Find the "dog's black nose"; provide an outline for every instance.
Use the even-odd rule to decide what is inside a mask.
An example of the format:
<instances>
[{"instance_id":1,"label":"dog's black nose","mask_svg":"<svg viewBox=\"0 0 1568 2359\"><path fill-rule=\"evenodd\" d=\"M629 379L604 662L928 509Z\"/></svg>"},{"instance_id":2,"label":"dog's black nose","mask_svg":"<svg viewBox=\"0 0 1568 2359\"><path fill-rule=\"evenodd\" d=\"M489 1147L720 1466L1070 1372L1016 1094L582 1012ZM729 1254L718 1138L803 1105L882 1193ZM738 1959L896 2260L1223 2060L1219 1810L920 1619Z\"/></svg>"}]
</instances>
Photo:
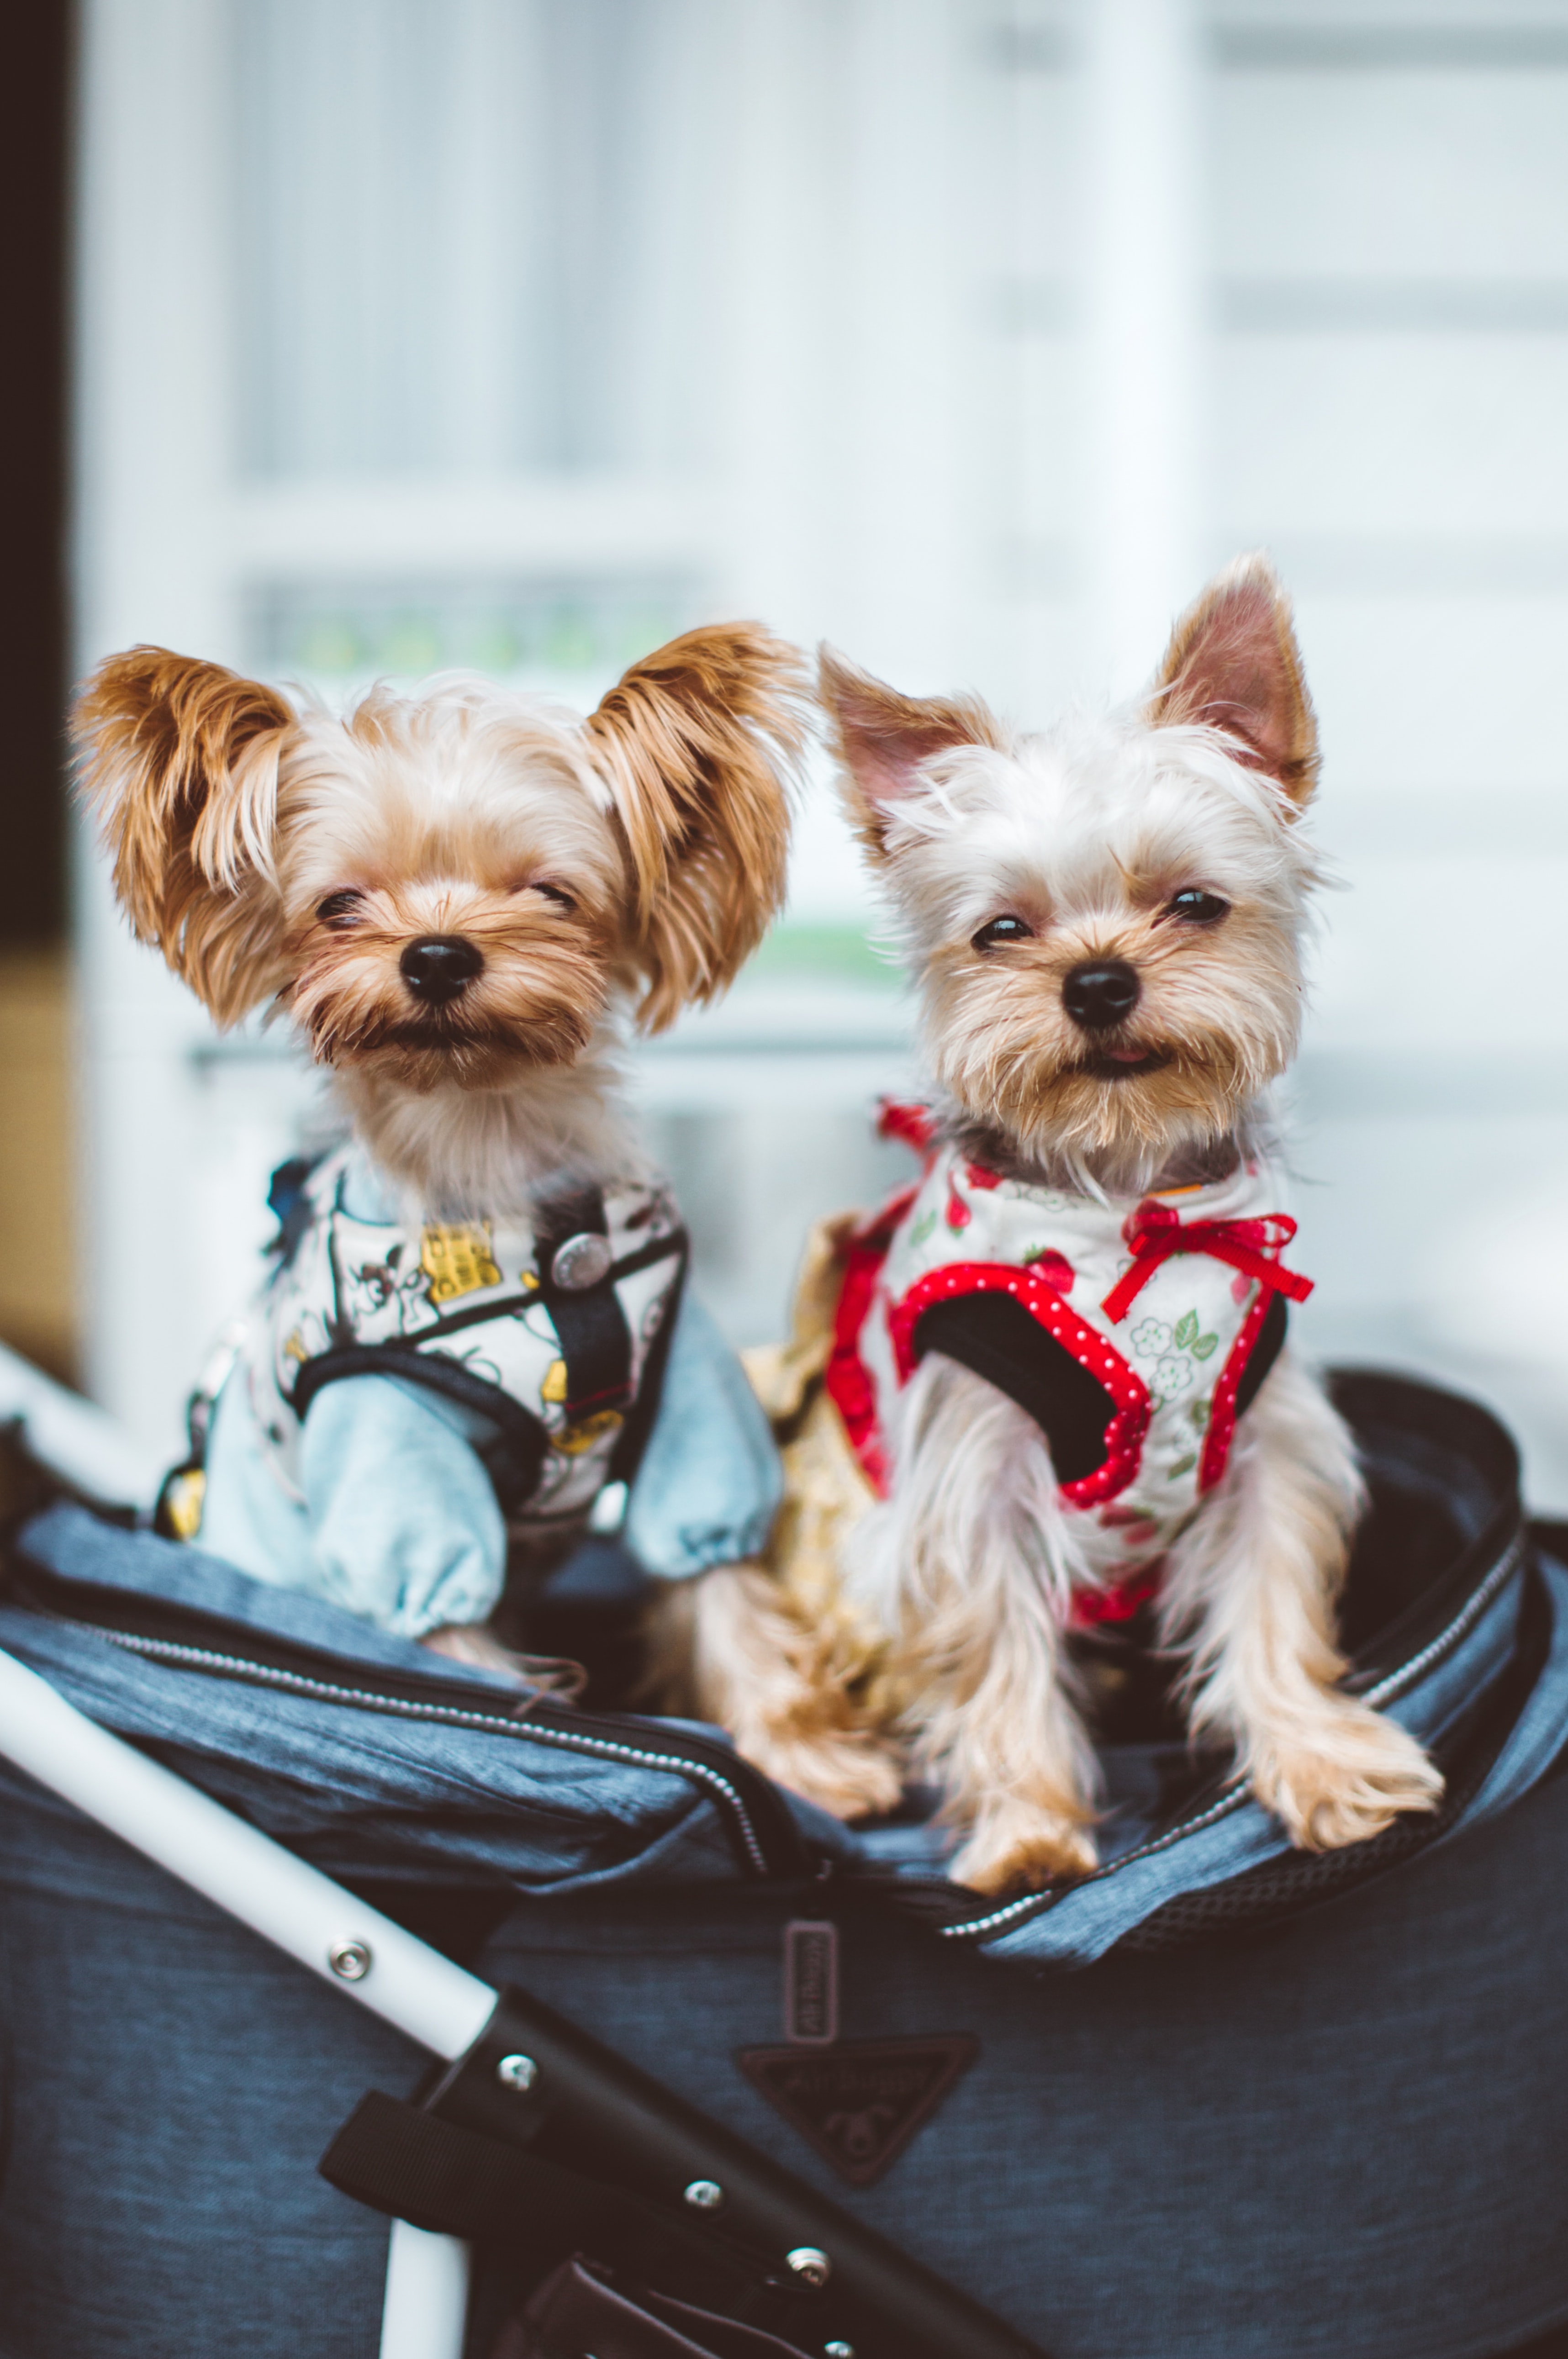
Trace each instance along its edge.
<instances>
[{"instance_id":1,"label":"dog's black nose","mask_svg":"<svg viewBox=\"0 0 1568 2359\"><path fill-rule=\"evenodd\" d=\"M411 992L429 1004L441 1005L457 996L471 980L484 970L483 954L472 941L461 936L434 935L419 938L405 947L399 960L400 971Z\"/></svg>"},{"instance_id":2,"label":"dog's black nose","mask_svg":"<svg viewBox=\"0 0 1568 2359\"><path fill-rule=\"evenodd\" d=\"M1083 962L1070 970L1062 984L1062 1002L1068 1015L1081 1027L1091 1032L1110 1029L1128 1016L1138 1003L1141 988L1136 970L1122 959Z\"/></svg>"}]
</instances>

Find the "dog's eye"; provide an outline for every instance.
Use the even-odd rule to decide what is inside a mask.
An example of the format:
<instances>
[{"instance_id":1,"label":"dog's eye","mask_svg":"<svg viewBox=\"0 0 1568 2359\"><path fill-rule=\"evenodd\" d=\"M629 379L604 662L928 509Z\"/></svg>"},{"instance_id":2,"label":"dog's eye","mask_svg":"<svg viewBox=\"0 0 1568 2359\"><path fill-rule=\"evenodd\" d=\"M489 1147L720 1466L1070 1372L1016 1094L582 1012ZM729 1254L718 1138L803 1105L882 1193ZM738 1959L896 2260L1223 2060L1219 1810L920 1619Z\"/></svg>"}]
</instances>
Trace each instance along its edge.
<instances>
[{"instance_id":1,"label":"dog's eye","mask_svg":"<svg viewBox=\"0 0 1568 2359\"><path fill-rule=\"evenodd\" d=\"M1189 888L1176 894L1167 906L1166 914L1186 924L1210 926L1215 924L1228 913L1230 905L1220 897L1197 888Z\"/></svg>"},{"instance_id":2,"label":"dog's eye","mask_svg":"<svg viewBox=\"0 0 1568 2359\"><path fill-rule=\"evenodd\" d=\"M972 947L982 951L1010 942L1032 938L1032 929L1016 916L1006 915L988 922L972 939Z\"/></svg>"},{"instance_id":3,"label":"dog's eye","mask_svg":"<svg viewBox=\"0 0 1568 2359\"><path fill-rule=\"evenodd\" d=\"M332 929L343 929L354 924L361 913L364 896L357 888L344 888L328 895L317 907L316 914L318 920Z\"/></svg>"},{"instance_id":4,"label":"dog's eye","mask_svg":"<svg viewBox=\"0 0 1568 2359\"><path fill-rule=\"evenodd\" d=\"M573 897L562 888L548 881L533 880L530 888L553 902L568 912L574 911L576 905Z\"/></svg>"}]
</instances>

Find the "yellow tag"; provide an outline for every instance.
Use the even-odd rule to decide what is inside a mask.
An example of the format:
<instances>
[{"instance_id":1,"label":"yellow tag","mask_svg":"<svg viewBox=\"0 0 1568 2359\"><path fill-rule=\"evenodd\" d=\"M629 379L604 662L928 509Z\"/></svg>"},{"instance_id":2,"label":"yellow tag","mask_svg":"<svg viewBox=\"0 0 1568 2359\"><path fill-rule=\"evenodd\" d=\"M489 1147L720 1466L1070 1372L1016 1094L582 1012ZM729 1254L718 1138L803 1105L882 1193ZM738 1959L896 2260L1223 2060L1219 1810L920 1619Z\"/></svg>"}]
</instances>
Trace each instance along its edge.
<instances>
[{"instance_id":1,"label":"yellow tag","mask_svg":"<svg viewBox=\"0 0 1568 2359\"><path fill-rule=\"evenodd\" d=\"M427 1293L432 1304L441 1304L501 1282L501 1274L493 1256L490 1225L486 1224L426 1225L422 1234L420 1264L430 1281Z\"/></svg>"},{"instance_id":2,"label":"yellow tag","mask_svg":"<svg viewBox=\"0 0 1568 2359\"><path fill-rule=\"evenodd\" d=\"M614 1410L604 1410L589 1415L552 1438L552 1448L568 1455L581 1455L604 1435L619 1428L623 1421L621 1415Z\"/></svg>"},{"instance_id":3,"label":"yellow tag","mask_svg":"<svg viewBox=\"0 0 1568 2359\"><path fill-rule=\"evenodd\" d=\"M550 1366L540 1386L540 1398L546 1404L558 1406L564 1405L567 1396L567 1368L563 1359L558 1357Z\"/></svg>"},{"instance_id":4,"label":"yellow tag","mask_svg":"<svg viewBox=\"0 0 1568 2359\"><path fill-rule=\"evenodd\" d=\"M204 1503L205 1475L203 1470L194 1469L177 1473L169 1481L164 1498L164 1511L170 1528L180 1540L188 1542L194 1539L200 1531Z\"/></svg>"}]
</instances>

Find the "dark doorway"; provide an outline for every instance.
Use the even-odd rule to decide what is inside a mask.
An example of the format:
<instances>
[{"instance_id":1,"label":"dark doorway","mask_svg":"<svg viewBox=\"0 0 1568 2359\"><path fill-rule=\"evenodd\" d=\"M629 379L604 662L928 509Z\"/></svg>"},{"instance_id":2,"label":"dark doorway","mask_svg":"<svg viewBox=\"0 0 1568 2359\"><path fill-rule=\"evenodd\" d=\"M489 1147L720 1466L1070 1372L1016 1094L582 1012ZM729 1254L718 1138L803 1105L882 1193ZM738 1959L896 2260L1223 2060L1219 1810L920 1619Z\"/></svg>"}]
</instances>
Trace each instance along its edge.
<instances>
[{"instance_id":1,"label":"dark doorway","mask_svg":"<svg viewBox=\"0 0 1568 2359\"><path fill-rule=\"evenodd\" d=\"M74 12L66 0L40 0L9 18L5 136L0 140L0 221L5 224L5 313L9 360L0 392L0 515L5 518L4 606L0 620L0 951L57 943L65 926L65 846L61 715L69 669L65 538L67 424L69 134Z\"/></svg>"}]
</instances>

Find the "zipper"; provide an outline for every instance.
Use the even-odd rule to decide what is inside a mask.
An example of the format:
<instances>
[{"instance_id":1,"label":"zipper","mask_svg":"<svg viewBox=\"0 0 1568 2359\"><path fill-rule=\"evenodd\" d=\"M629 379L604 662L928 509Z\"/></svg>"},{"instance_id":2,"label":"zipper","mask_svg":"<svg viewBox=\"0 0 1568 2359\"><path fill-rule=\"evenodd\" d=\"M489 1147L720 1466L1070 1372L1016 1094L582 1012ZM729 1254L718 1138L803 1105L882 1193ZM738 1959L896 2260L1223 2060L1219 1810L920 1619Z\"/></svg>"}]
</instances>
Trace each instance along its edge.
<instances>
[{"instance_id":1,"label":"zipper","mask_svg":"<svg viewBox=\"0 0 1568 2359\"><path fill-rule=\"evenodd\" d=\"M235 1626L189 1609L157 1607L139 1617L120 1592L98 1593L101 1614L82 1612L83 1584L62 1582L28 1561L13 1582L17 1602L58 1624L87 1631L133 1655L174 1668L306 1698L427 1723L476 1730L576 1755L680 1776L718 1806L750 1874L759 1878L811 1879L821 1869L778 1788L725 1746L696 1737L648 1742L658 1723L632 1714L581 1714L542 1697L525 1694L512 1708L463 1704L449 1681L408 1669L360 1674L324 1652L289 1641L273 1641L253 1653L195 1644L145 1626L211 1624L228 1638Z\"/></svg>"}]
</instances>

